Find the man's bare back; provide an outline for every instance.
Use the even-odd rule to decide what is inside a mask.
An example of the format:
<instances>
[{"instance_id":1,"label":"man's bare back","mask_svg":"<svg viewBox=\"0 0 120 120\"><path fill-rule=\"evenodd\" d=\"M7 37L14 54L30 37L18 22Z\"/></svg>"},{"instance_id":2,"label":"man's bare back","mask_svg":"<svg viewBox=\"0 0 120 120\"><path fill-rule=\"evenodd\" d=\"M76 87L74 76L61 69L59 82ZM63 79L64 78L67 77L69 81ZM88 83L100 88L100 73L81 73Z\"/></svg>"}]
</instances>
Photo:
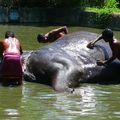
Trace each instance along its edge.
<instances>
[{"instance_id":1,"label":"man's bare back","mask_svg":"<svg viewBox=\"0 0 120 120\"><path fill-rule=\"evenodd\" d=\"M2 57L4 53L10 53L10 52L22 54L22 49L20 43L18 39L14 37L6 37L4 40L0 41L0 54ZM6 34L7 34L7 33L6 32Z\"/></svg>"},{"instance_id":2,"label":"man's bare back","mask_svg":"<svg viewBox=\"0 0 120 120\"><path fill-rule=\"evenodd\" d=\"M62 27L59 28L55 29L54 29L49 32L43 35L41 34L40 33L37 37L37 39L39 43L46 43L53 42L59 38L63 37L65 34L68 34L68 30L66 26Z\"/></svg>"},{"instance_id":3,"label":"man's bare back","mask_svg":"<svg viewBox=\"0 0 120 120\"><path fill-rule=\"evenodd\" d=\"M120 60L120 41L117 41L113 42L113 44L111 46L112 51L114 56Z\"/></svg>"},{"instance_id":4,"label":"man's bare back","mask_svg":"<svg viewBox=\"0 0 120 120\"><path fill-rule=\"evenodd\" d=\"M4 51L5 53L8 52L20 53L20 45L19 41L15 38L8 37L10 38L3 40Z\"/></svg>"}]
</instances>

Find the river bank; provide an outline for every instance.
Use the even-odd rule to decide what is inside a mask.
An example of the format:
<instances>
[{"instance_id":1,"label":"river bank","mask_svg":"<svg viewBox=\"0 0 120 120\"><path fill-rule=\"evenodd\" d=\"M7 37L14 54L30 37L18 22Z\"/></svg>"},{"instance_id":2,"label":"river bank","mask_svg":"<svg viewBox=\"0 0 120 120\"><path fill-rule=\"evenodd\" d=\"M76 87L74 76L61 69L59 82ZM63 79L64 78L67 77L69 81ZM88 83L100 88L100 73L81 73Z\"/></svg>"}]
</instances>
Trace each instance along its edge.
<instances>
[{"instance_id":1,"label":"river bank","mask_svg":"<svg viewBox=\"0 0 120 120\"><path fill-rule=\"evenodd\" d=\"M82 10L78 8L35 8L37 7L33 8L24 7L22 8L14 8L7 10L9 9L3 8L1 6L0 11L0 23L6 23L4 24L13 23L22 23L20 24L27 23L38 23L42 25L59 25L57 26L63 25L76 26L89 27L103 28L108 27L115 30L120 30L120 13L104 14L99 14L95 12L87 11Z\"/></svg>"},{"instance_id":2,"label":"river bank","mask_svg":"<svg viewBox=\"0 0 120 120\"><path fill-rule=\"evenodd\" d=\"M120 21L119 23L120 19L120 12L115 12L108 14L99 14L95 12L86 11L82 12L84 13L82 17L82 20L80 21L82 21L80 25L83 26L91 27L102 28L106 28L106 27L110 28L114 30L120 30Z\"/></svg>"}]
</instances>

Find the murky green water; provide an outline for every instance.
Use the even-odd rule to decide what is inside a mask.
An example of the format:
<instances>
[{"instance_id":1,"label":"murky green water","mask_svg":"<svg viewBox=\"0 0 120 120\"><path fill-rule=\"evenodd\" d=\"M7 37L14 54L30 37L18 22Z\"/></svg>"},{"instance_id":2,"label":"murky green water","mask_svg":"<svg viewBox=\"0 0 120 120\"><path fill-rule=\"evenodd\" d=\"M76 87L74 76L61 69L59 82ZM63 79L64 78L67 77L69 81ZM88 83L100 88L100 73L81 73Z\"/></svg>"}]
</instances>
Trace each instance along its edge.
<instances>
[{"instance_id":1,"label":"murky green water","mask_svg":"<svg viewBox=\"0 0 120 120\"><path fill-rule=\"evenodd\" d=\"M62 93L58 93L56 92L51 88L47 86L39 84L33 83L24 82L24 86L14 87L0 87L0 120L119 120L120 118L120 85L112 85L82 84L81 86L78 90L77 88L76 94Z\"/></svg>"},{"instance_id":2,"label":"murky green water","mask_svg":"<svg viewBox=\"0 0 120 120\"><path fill-rule=\"evenodd\" d=\"M0 120L119 120L120 118L120 85L108 85L88 84L82 84L79 89L76 90L76 94L62 93L55 92L53 89L48 86L42 85L40 84L24 82L25 83L21 86L17 87L4 87L0 86ZM34 43L35 35L41 31L42 30L48 31L48 29L51 29L55 27L47 27L49 28L44 27L20 26L11 26L7 25L9 26L0 26L3 30L3 32L10 29L14 31L14 29L24 44L24 48L26 48L26 42L30 43L30 38L32 43ZM91 31L99 33L102 31L100 29L96 29L79 27L69 27L69 31L71 32L78 31ZM120 32L116 30L115 34L120 40ZM24 31L23 30L25 31L21 33L20 31ZM2 33L1 36L3 35Z\"/></svg>"}]
</instances>

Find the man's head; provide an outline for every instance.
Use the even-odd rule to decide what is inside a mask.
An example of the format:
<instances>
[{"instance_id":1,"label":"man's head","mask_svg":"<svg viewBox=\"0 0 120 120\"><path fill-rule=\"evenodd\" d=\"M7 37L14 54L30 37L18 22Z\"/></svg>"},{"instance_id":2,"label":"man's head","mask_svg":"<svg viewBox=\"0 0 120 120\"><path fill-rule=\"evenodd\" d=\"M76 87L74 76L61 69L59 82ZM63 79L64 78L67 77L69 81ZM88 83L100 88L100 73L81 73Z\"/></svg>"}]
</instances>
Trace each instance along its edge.
<instances>
[{"instance_id":1,"label":"man's head","mask_svg":"<svg viewBox=\"0 0 120 120\"><path fill-rule=\"evenodd\" d=\"M113 40L113 31L111 29L107 28L105 30L104 29L102 33L102 37L106 42L110 42L108 41Z\"/></svg>"},{"instance_id":2,"label":"man's head","mask_svg":"<svg viewBox=\"0 0 120 120\"><path fill-rule=\"evenodd\" d=\"M8 30L5 34L5 38L9 38L10 37L14 38L15 36L13 32L9 31Z\"/></svg>"},{"instance_id":3,"label":"man's head","mask_svg":"<svg viewBox=\"0 0 120 120\"><path fill-rule=\"evenodd\" d=\"M45 35L41 34L38 34L37 39L38 42L41 43L39 42L44 42L45 40Z\"/></svg>"}]
</instances>

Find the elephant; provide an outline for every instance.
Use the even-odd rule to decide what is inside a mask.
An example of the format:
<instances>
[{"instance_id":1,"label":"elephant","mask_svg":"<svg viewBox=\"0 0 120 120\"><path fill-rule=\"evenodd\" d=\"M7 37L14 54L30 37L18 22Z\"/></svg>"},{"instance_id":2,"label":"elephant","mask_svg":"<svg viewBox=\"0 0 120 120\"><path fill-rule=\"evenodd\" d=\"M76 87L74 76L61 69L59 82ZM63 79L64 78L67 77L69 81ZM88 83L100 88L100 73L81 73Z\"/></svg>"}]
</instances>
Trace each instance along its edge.
<instances>
[{"instance_id":1,"label":"elephant","mask_svg":"<svg viewBox=\"0 0 120 120\"><path fill-rule=\"evenodd\" d=\"M108 43L106 43L102 40L96 43L94 49L91 49L87 48L87 44L98 37L98 34L90 32L80 31L82 32L76 32L70 33L66 35L62 38L56 39L58 40L54 42L44 46L30 53L30 54L26 61L25 65L26 67L24 71L24 80L26 81L35 82L43 84L49 85L55 90L59 92L66 92L64 91L73 92L80 84L85 83L93 83L106 84L119 83L120 81L120 75L119 73L120 65L119 61L115 60L115 61L108 65L102 66L98 66L96 62L98 59L105 60L109 59L112 55L112 52L110 48Z\"/></svg>"}]
</instances>

